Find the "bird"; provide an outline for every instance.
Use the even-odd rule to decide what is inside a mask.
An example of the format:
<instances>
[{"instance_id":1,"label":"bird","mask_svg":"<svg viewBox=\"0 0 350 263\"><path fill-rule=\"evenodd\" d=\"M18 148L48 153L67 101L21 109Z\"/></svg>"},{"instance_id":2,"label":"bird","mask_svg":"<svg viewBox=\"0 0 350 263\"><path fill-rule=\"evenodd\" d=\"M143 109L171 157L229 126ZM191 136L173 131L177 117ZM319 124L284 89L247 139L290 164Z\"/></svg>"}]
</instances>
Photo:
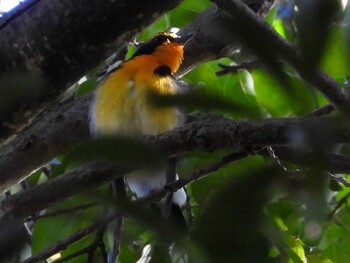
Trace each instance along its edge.
<instances>
[{"instance_id":1,"label":"bird","mask_svg":"<svg viewBox=\"0 0 350 263\"><path fill-rule=\"evenodd\" d=\"M152 103L150 93L161 95L175 95L183 92L174 75L178 70L184 58L184 47L194 34L188 34L181 36L171 32L162 32L157 34L149 40L139 45L132 57L120 64L102 80L94 95L94 99L90 108L90 131L95 136L129 136L137 138L146 135L157 135L180 126L184 120L183 112L175 106L160 107ZM131 190L139 198L143 197L152 192L161 188L168 183L179 178L176 172L177 162L177 156L169 158L168 162L160 167L140 169L125 175L125 180ZM173 214L180 221L180 225L186 224L183 217L179 216L181 212L180 207L186 203L187 196L184 189L180 189L171 194L162 203L161 212L164 217L169 217Z\"/></svg>"}]
</instances>

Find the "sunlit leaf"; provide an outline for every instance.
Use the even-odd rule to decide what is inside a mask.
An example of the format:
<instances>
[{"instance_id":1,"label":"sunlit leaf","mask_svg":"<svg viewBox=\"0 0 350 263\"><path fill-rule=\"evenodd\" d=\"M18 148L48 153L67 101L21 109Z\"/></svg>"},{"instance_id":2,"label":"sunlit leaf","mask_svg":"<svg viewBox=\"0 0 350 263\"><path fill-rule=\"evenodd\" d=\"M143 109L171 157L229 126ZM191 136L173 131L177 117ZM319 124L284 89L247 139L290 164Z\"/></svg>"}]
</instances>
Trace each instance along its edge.
<instances>
[{"instance_id":1,"label":"sunlit leaf","mask_svg":"<svg viewBox=\"0 0 350 263\"><path fill-rule=\"evenodd\" d=\"M263 107L274 117L278 117L285 116L293 114L297 115L301 115L312 110L314 106L314 100L311 91L306 88L304 83L294 76L290 76L288 80L292 93L287 90L289 89L283 86L263 70L256 70L252 73L254 80L254 87L256 94L256 98L259 104Z\"/></svg>"},{"instance_id":2,"label":"sunlit leaf","mask_svg":"<svg viewBox=\"0 0 350 263\"><path fill-rule=\"evenodd\" d=\"M96 79L89 79L91 80L86 80L86 81L79 85L76 91L76 95L79 97L84 95L88 93L94 89L96 88L97 83Z\"/></svg>"},{"instance_id":3,"label":"sunlit leaf","mask_svg":"<svg viewBox=\"0 0 350 263\"><path fill-rule=\"evenodd\" d=\"M350 241L350 237L349 230L334 224L330 225L324 234L320 246L323 255L330 260L335 263L347 263L350 256L350 251L349 253L348 246Z\"/></svg>"},{"instance_id":4,"label":"sunlit leaf","mask_svg":"<svg viewBox=\"0 0 350 263\"><path fill-rule=\"evenodd\" d=\"M324 53L324 57L321 64L322 69L333 77L337 78L341 77L350 76L350 67L348 51L348 45L346 44L344 28L340 27L333 27Z\"/></svg>"}]
</instances>

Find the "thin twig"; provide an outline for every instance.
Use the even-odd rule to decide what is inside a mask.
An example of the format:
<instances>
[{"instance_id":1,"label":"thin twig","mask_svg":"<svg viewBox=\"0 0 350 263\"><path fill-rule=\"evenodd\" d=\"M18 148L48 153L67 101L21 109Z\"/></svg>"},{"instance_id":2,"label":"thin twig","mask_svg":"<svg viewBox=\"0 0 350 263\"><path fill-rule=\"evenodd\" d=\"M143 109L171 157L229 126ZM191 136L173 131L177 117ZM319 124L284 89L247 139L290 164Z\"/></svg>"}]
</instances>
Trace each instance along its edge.
<instances>
[{"instance_id":1,"label":"thin twig","mask_svg":"<svg viewBox=\"0 0 350 263\"><path fill-rule=\"evenodd\" d=\"M348 181L343 177L337 176L333 174L328 172L329 175L331 179L340 183L347 187L350 187L350 182Z\"/></svg>"},{"instance_id":2,"label":"thin twig","mask_svg":"<svg viewBox=\"0 0 350 263\"><path fill-rule=\"evenodd\" d=\"M25 219L25 221L35 221L39 219L45 218L58 216L64 214L66 214L89 208L100 205L99 203L89 203L91 204L82 205L69 208L65 209L58 210L50 213L42 214L44 215L31 216Z\"/></svg>"},{"instance_id":3,"label":"thin twig","mask_svg":"<svg viewBox=\"0 0 350 263\"><path fill-rule=\"evenodd\" d=\"M103 239L103 236L105 232L105 227L102 232L102 229L99 234L98 232L99 237L97 238L99 238L98 247L102 255L103 263L108 263L108 255L106 249L105 243Z\"/></svg>"},{"instance_id":4,"label":"thin twig","mask_svg":"<svg viewBox=\"0 0 350 263\"><path fill-rule=\"evenodd\" d=\"M98 245L99 244L93 243L84 248L79 250L74 253L67 256L59 259L53 262L56 263L60 263L65 262L72 259L89 253L92 249L96 249Z\"/></svg>"},{"instance_id":5,"label":"thin twig","mask_svg":"<svg viewBox=\"0 0 350 263\"><path fill-rule=\"evenodd\" d=\"M350 192L348 193L347 193L344 197L340 199L335 207L332 211L328 216L329 221L330 220L333 219L333 218L338 210L340 209L340 207L347 203L347 201L350 196Z\"/></svg>"},{"instance_id":6,"label":"thin twig","mask_svg":"<svg viewBox=\"0 0 350 263\"><path fill-rule=\"evenodd\" d=\"M180 189L185 186L202 178L233 162L244 158L250 155L245 151L238 152L232 153L225 156L220 160L215 162L210 165L195 172L174 182L169 183L161 189L157 191L155 191L148 195L144 197L137 199L137 203L146 203L153 202L159 200L166 195L170 193Z\"/></svg>"},{"instance_id":7,"label":"thin twig","mask_svg":"<svg viewBox=\"0 0 350 263\"><path fill-rule=\"evenodd\" d=\"M249 71L253 69L261 67L262 65L260 61L247 61L249 62L244 62L240 64L236 65L231 65L218 64L218 66L222 68L222 69L216 72L216 76L221 76L230 73L235 73L239 70L241 69L245 69Z\"/></svg>"},{"instance_id":8,"label":"thin twig","mask_svg":"<svg viewBox=\"0 0 350 263\"><path fill-rule=\"evenodd\" d=\"M90 259L93 260L96 249L99 248L101 251L103 255L103 263L107 263L107 254L105 250L104 242L103 240L104 228L102 228L96 235L96 237L93 243L84 248L79 250L72 254L62 258L55 261L53 262L58 263L60 263L65 262L71 259L81 256L85 254L88 254L88 258L92 258Z\"/></svg>"},{"instance_id":9,"label":"thin twig","mask_svg":"<svg viewBox=\"0 0 350 263\"><path fill-rule=\"evenodd\" d=\"M67 247L73 243L74 243L88 235L94 232L106 224L116 219L117 218L116 214L111 213L111 214L106 215L101 218L88 226L88 227L81 229L77 231L65 240L59 241L55 244L47 249L38 254L26 259L21 263L35 263L44 260L57 253L61 251L66 249Z\"/></svg>"},{"instance_id":10,"label":"thin twig","mask_svg":"<svg viewBox=\"0 0 350 263\"><path fill-rule=\"evenodd\" d=\"M118 262L118 258L120 251L120 247L122 234L123 226L123 220L124 220L123 216L119 216L117 220L116 219L115 224L113 227L113 247L111 256L110 263L114 263ZM118 178L112 182L113 191L116 198L126 198L127 195L124 180L124 178Z\"/></svg>"},{"instance_id":11,"label":"thin twig","mask_svg":"<svg viewBox=\"0 0 350 263\"><path fill-rule=\"evenodd\" d=\"M267 146L266 148L271 158L275 160L277 162L278 166L282 168L283 171L287 172L288 170L282 163L278 156L276 154L272 147L273 146Z\"/></svg>"},{"instance_id":12,"label":"thin twig","mask_svg":"<svg viewBox=\"0 0 350 263\"><path fill-rule=\"evenodd\" d=\"M332 104L328 104L324 106L318 109L317 109L311 113L306 115L305 117L318 117L330 114L331 113L336 110L334 106Z\"/></svg>"}]
</instances>

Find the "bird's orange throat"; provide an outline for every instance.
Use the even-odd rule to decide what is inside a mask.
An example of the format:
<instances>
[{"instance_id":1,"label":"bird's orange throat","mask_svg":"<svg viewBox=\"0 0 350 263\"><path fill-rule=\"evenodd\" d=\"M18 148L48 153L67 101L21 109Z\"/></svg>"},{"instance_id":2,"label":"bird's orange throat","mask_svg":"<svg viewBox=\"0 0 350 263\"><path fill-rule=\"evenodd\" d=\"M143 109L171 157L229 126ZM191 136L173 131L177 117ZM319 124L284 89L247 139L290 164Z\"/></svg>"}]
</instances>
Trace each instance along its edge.
<instances>
[{"instance_id":1,"label":"bird's orange throat","mask_svg":"<svg viewBox=\"0 0 350 263\"><path fill-rule=\"evenodd\" d=\"M157 62L161 65L165 65L169 67L171 69L171 73L174 74L179 68L183 60L184 51L182 45L175 43L168 43L167 45L163 45L158 47L152 55Z\"/></svg>"}]
</instances>

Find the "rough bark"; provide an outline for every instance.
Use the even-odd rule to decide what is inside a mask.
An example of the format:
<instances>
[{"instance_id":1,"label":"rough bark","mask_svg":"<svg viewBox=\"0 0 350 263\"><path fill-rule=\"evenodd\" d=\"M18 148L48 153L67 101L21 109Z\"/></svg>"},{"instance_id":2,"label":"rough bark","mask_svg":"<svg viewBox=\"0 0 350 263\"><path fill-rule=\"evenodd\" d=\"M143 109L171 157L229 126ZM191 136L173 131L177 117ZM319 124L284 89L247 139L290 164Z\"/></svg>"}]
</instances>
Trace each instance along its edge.
<instances>
[{"instance_id":1,"label":"rough bark","mask_svg":"<svg viewBox=\"0 0 350 263\"><path fill-rule=\"evenodd\" d=\"M140 0L103 1L81 0L72 1L68 0L38 0L25 12L0 28L0 123L0 136L7 134L12 130L19 128L17 124L23 123L23 119L27 119L35 113L39 107L51 101L70 84L82 77L87 71L96 66L111 53L124 45L146 26L156 20L160 15L176 6L181 1L163 0L144 1Z\"/></svg>"},{"instance_id":2,"label":"rough bark","mask_svg":"<svg viewBox=\"0 0 350 263\"><path fill-rule=\"evenodd\" d=\"M55 156L62 154L70 149L73 144L86 138L89 136L88 125L88 110L92 93L90 95L61 104L57 104L49 108L41 114L25 129L15 138L1 147L0 160L0 184L3 189L7 188L23 179L23 175L29 175L31 172L50 160Z\"/></svg>"},{"instance_id":3,"label":"rough bark","mask_svg":"<svg viewBox=\"0 0 350 263\"><path fill-rule=\"evenodd\" d=\"M180 76L184 74L193 68L207 61L221 58L230 55L233 51L237 51L241 46L241 41L237 36L230 34L223 28L220 28L222 24L232 25L235 20L226 11L219 9L215 4L206 10L183 28L179 34L194 33L195 37L185 46L185 60L177 74ZM262 5L266 9L260 13L257 14L261 17L269 10L275 1L269 0L270 1L262 0L243 0L241 2L255 12L261 9Z\"/></svg>"},{"instance_id":4,"label":"rough bark","mask_svg":"<svg viewBox=\"0 0 350 263\"><path fill-rule=\"evenodd\" d=\"M0 212L0 218L9 215L18 218L29 216L32 212L41 210L58 201L61 201L91 187L95 187L103 182L105 182L123 174L127 170L122 167L118 167L118 169L113 169L109 166L92 164L93 165L87 165L76 169L62 176L57 177L43 184L20 193L12 195L7 198L1 203Z\"/></svg>"},{"instance_id":5,"label":"rough bark","mask_svg":"<svg viewBox=\"0 0 350 263\"><path fill-rule=\"evenodd\" d=\"M68 198L82 192L98 186L103 183L119 177L132 170L138 168L120 164L114 165L90 164L75 169L67 173L35 187L15 194L8 197L0 203L0 218L7 216L18 218L28 217L34 213L46 208L53 204ZM325 154L321 156L319 151L315 159L315 154L302 151L305 149L293 150L283 147L273 147L276 154L284 160L306 167L307 169L314 168L315 162L321 157L323 161L322 168L327 172L332 172L349 173L350 169L350 158L345 156L333 154ZM139 200L141 202L151 202L160 199L170 192L175 191L235 161L246 157L250 154L242 151L228 155L225 158L180 179L153 193ZM198 141L202 148L212 147L213 142L207 145L200 134ZM164 140L157 138L151 138L150 141L158 145L170 147L164 144ZM238 129L238 126L245 130L242 134L252 131L243 125L237 125L230 123ZM244 137L240 137L232 140L240 144L247 145L247 143L240 141ZM281 136L280 141L285 141L283 134L274 134L271 138L275 136ZM174 136L179 136L178 132L170 132L169 136L173 133ZM318 123L324 120L313 120L312 123ZM263 151L260 152L264 155L269 154ZM209 126L218 124L212 122ZM266 126L276 126L270 123ZM320 169L319 162L316 169ZM253 124L254 127L262 125ZM207 134L203 134L208 140ZM261 142L261 138L255 138ZM296 124L289 123L287 126ZM175 150L170 148L168 150L173 151Z\"/></svg>"}]
</instances>

